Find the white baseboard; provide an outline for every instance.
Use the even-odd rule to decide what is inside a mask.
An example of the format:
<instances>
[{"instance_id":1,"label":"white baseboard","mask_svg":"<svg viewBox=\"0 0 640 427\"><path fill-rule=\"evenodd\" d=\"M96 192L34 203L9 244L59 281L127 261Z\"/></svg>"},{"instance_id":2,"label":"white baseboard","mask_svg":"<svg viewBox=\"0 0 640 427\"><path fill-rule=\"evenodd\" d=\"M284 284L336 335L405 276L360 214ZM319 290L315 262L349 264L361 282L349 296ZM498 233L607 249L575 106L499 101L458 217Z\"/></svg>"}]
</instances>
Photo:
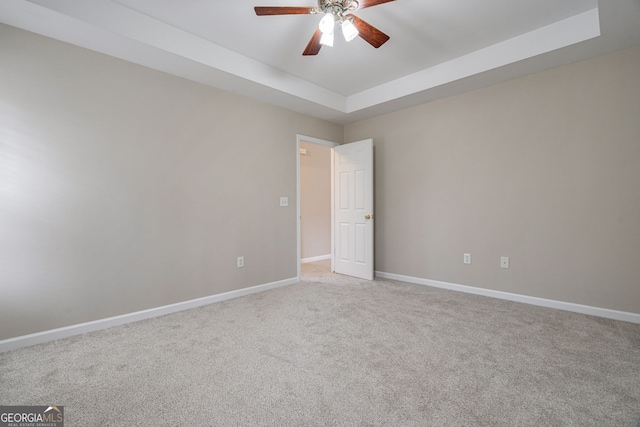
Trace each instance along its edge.
<instances>
[{"instance_id":1,"label":"white baseboard","mask_svg":"<svg viewBox=\"0 0 640 427\"><path fill-rule=\"evenodd\" d=\"M297 283L299 282L298 278L292 278L279 281L255 286L200 298L168 305L140 311L93 321L21 336L0 341L0 353L24 347L104 329L177 312L264 291Z\"/></svg>"},{"instance_id":2,"label":"white baseboard","mask_svg":"<svg viewBox=\"0 0 640 427\"><path fill-rule=\"evenodd\" d=\"M383 272L376 271L376 277L400 281L445 289L463 292L490 297L540 306L585 314L589 315L635 323L640 323L640 314L620 311L565 302L523 295L469 286L431 280Z\"/></svg>"},{"instance_id":3,"label":"white baseboard","mask_svg":"<svg viewBox=\"0 0 640 427\"><path fill-rule=\"evenodd\" d=\"M320 256L305 258L301 259L300 263L307 263L324 260L331 259L333 255L329 254L327 255Z\"/></svg>"}]
</instances>

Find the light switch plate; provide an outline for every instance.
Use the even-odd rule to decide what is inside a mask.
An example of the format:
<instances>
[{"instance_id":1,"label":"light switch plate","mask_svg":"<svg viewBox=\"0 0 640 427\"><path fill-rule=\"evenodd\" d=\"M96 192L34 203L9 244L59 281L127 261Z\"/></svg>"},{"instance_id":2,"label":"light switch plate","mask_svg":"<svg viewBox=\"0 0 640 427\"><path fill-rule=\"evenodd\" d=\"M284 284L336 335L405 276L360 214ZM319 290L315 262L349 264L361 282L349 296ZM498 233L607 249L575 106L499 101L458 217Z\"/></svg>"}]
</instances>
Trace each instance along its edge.
<instances>
[{"instance_id":1,"label":"light switch plate","mask_svg":"<svg viewBox=\"0 0 640 427\"><path fill-rule=\"evenodd\" d=\"M280 197L280 206L283 207L287 207L288 205L288 197Z\"/></svg>"},{"instance_id":2,"label":"light switch plate","mask_svg":"<svg viewBox=\"0 0 640 427\"><path fill-rule=\"evenodd\" d=\"M507 257L503 256L502 258L501 256L500 266L501 268L508 269L509 267L509 257Z\"/></svg>"}]
</instances>

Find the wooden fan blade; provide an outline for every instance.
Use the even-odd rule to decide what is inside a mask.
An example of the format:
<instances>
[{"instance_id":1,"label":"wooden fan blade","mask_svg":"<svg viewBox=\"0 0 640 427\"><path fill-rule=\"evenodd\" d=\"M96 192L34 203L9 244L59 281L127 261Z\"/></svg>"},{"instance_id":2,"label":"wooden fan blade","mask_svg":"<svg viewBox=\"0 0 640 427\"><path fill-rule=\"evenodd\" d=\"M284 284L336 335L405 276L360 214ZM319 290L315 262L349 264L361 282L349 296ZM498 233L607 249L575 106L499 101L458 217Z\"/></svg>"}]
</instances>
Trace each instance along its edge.
<instances>
[{"instance_id":1,"label":"wooden fan blade","mask_svg":"<svg viewBox=\"0 0 640 427\"><path fill-rule=\"evenodd\" d=\"M258 16L279 15L307 14L316 13L316 7L299 7L277 6L265 6L263 7L257 6L253 8Z\"/></svg>"},{"instance_id":2,"label":"wooden fan blade","mask_svg":"<svg viewBox=\"0 0 640 427\"><path fill-rule=\"evenodd\" d=\"M358 9L361 9L386 3L396 0L359 0L359 5Z\"/></svg>"},{"instance_id":3,"label":"wooden fan blade","mask_svg":"<svg viewBox=\"0 0 640 427\"><path fill-rule=\"evenodd\" d=\"M322 34L321 29L317 28L311 39L305 49L303 53L304 56L317 55L319 52L322 46L320 42Z\"/></svg>"},{"instance_id":4,"label":"wooden fan blade","mask_svg":"<svg viewBox=\"0 0 640 427\"><path fill-rule=\"evenodd\" d=\"M347 15L352 17L354 26L358 29L359 33L358 35L374 47L378 48L390 39L390 37L376 28L354 15Z\"/></svg>"}]
</instances>

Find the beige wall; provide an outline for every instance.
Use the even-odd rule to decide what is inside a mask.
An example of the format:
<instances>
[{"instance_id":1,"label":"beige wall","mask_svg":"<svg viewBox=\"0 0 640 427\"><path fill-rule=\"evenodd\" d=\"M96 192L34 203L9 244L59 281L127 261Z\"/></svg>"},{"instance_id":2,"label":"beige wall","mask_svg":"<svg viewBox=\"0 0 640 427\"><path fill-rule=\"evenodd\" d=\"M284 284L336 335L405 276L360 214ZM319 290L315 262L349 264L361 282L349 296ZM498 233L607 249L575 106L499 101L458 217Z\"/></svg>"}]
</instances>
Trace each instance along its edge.
<instances>
[{"instance_id":1,"label":"beige wall","mask_svg":"<svg viewBox=\"0 0 640 427\"><path fill-rule=\"evenodd\" d=\"M261 103L6 26L0 25L0 232L0 340L21 335L123 314L296 276L296 133L341 142L343 127ZM236 256L245 255L246 268L236 269ZM289 208L279 208L279 196L289 196Z\"/></svg>"},{"instance_id":2,"label":"beige wall","mask_svg":"<svg viewBox=\"0 0 640 427\"><path fill-rule=\"evenodd\" d=\"M513 81L345 126L345 141L374 137L376 164L376 270L410 276L632 312L640 314L640 47L521 78ZM511 257L511 269L499 269L501 255ZM463 252L471 252L473 265L463 265Z\"/></svg>"},{"instance_id":3,"label":"beige wall","mask_svg":"<svg viewBox=\"0 0 640 427\"><path fill-rule=\"evenodd\" d=\"M300 156L301 214L301 259L323 256L331 254L331 147L301 141L301 147L307 150L306 154Z\"/></svg>"}]
</instances>

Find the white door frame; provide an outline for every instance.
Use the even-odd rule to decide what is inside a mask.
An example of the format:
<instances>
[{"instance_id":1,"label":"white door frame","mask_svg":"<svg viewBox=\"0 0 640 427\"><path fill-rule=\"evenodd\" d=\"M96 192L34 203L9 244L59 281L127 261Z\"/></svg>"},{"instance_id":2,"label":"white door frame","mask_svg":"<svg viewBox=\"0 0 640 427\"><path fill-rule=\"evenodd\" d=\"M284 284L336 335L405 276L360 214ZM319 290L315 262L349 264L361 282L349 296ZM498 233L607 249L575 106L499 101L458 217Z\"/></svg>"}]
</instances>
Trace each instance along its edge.
<instances>
[{"instance_id":1,"label":"white door frame","mask_svg":"<svg viewBox=\"0 0 640 427\"><path fill-rule=\"evenodd\" d=\"M301 208L300 161L300 145L302 141L306 142L331 147L331 256L331 270L334 271L334 196L334 179L333 175L334 167L334 152L333 147L341 145L335 142L307 136L298 134L296 136L296 201L297 235L297 274L298 280L301 280Z\"/></svg>"}]
</instances>

